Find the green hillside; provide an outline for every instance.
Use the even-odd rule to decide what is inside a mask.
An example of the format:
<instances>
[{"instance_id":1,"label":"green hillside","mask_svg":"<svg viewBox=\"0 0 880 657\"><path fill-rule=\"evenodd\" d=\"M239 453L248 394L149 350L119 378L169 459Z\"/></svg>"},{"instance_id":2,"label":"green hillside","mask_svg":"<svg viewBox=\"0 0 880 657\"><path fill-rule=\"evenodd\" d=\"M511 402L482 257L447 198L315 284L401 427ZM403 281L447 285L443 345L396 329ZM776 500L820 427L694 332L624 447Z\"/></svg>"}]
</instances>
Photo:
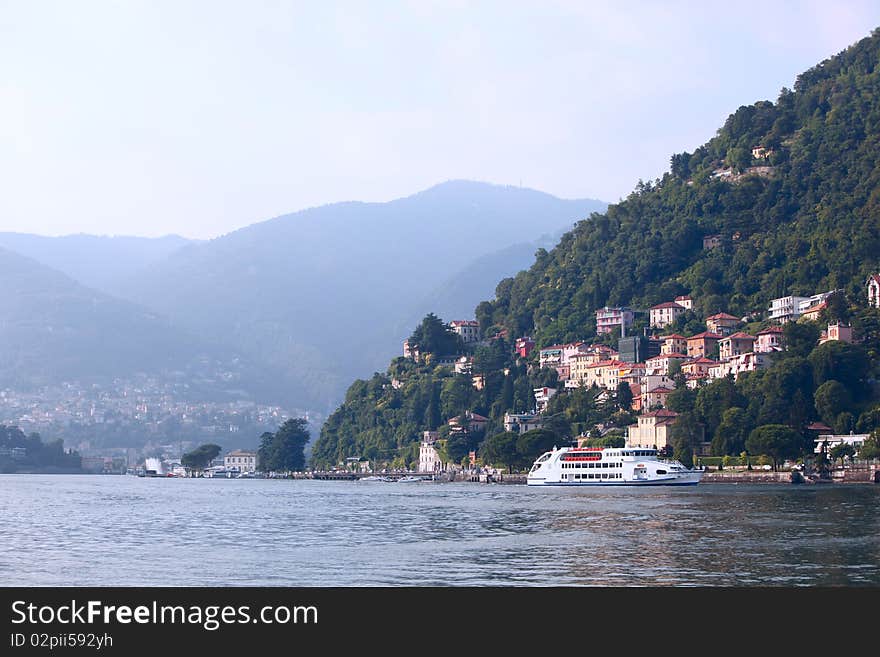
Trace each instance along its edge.
<instances>
[{"instance_id":1,"label":"green hillside","mask_svg":"<svg viewBox=\"0 0 880 657\"><path fill-rule=\"evenodd\" d=\"M670 172L654 182L640 182L627 199L577 224L551 251L540 251L532 268L498 283L495 299L481 303L475 311L484 335L533 336L539 347L595 338L595 310L607 305L644 309L686 294L694 298L694 311L673 328L693 335L707 316L721 311L756 320L749 328L760 329L771 299L788 295L806 296L839 288L844 293L821 318L851 321L861 343L815 345L820 327L815 323L789 325L786 330L789 349L764 370L690 390L680 386L668 404L682 413L679 424L702 428L717 454L739 452L750 429L766 424L786 424L801 432L809 421L822 420L838 430L870 431L880 424L876 386L879 315L866 307L865 279L880 268L880 34L876 33L797 77L793 90L783 89L776 102L762 101L738 109L708 142L693 152L672 155ZM314 453L317 460L395 450L400 460L411 459L419 431L438 429L454 414L471 409L491 419L476 448L504 463L491 439L505 410L531 409L530 389L552 381L553 373L537 370L534 359L514 359L509 342L494 340L492 346L504 344L483 391L465 390L471 376L453 376L448 369L396 360L387 374L353 384L342 407L327 421ZM623 426L633 418L614 397L602 399L592 390L557 395L546 414L558 438L567 438L600 422ZM813 445L805 432L803 448Z\"/></svg>"}]
</instances>

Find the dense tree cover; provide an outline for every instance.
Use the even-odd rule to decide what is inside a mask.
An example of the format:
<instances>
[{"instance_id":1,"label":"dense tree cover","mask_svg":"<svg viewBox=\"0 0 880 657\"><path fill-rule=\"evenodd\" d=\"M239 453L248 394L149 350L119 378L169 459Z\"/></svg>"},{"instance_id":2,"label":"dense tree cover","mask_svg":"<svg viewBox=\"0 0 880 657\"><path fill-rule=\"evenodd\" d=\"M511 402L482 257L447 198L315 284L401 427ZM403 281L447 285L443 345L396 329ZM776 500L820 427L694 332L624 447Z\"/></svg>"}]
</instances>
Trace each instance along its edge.
<instances>
[{"instance_id":1,"label":"dense tree cover","mask_svg":"<svg viewBox=\"0 0 880 657\"><path fill-rule=\"evenodd\" d=\"M723 310L738 316L766 309L770 299L790 294L801 295L841 288L852 298L864 295L865 278L880 266L880 34L876 34L798 77L794 92L784 88L775 104L765 101L739 108L709 142L692 152L672 157L672 171L655 182L641 182L627 199L577 224L552 251L540 251L532 268L498 284L495 299L478 306L478 318L485 327L504 326L516 335L530 334L542 345L595 336L594 310L605 305L644 308L686 293L694 298L695 310L703 316ZM774 166L771 176L748 175L736 181L712 177L715 170L733 164L760 145L773 151L768 161L756 160L750 164ZM721 235L721 247L704 250L703 236Z\"/></svg>"},{"instance_id":2,"label":"dense tree cover","mask_svg":"<svg viewBox=\"0 0 880 657\"><path fill-rule=\"evenodd\" d=\"M196 470L203 470L218 456L222 448L216 444L210 443L201 445L193 450L184 454L181 459L181 464L186 467Z\"/></svg>"},{"instance_id":3,"label":"dense tree cover","mask_svg":"<svg viewBox=\"0 0 880 657\"><path fill-rule=\"evenodd\" d=\"M804 429L811 421L823 421L837 431L871 432L880 427L880 407L876 383L880 358L880 312L865 306L866 277L880 268L880 34L876 33L801 75L792 90L783 89L775 103L764 101L739 108L707 143L692 152L672 155L670 172L654 182L641 182L625 200L579 223L551 250L539 249L533 267L497 284L495 299L478 304L475 313L483 334L531 335L539 346L583 340L616 344L616 335L595 336L595 310L606 305L643 309L688 293L696 305L668 329L689 335L705 330L704 317L721 311L748 318L754 331L768 325L760 321L772 298L836 290L820 320L850 321L860 342L817 344L823 322L788 323L784 328L785 352L775 354L769 368L687 390L679 373L677 390L668 396L668 407L680 413L671 451L688 464L696 441L709 440L715 455L737 455L759 449L775 460L813 451L812 435ZM470 376L396 359L387 373L353 384L343 405L329 419L316 446L315 459L331 463L352 454L381 459L418 440L419 431L438 429L452 415L471 409L490 418L482 453L507 466L514 453L499 421L505 412L533 409L532 388L556 384L554 372L537 370L536 351L527 362L513 357L509 346L501 339L476 359L474 373L485 374L483 390L474 389ZM584 388L559 391L545 411L545 428L562 440L632 423L631 396L622 387L613 392ZM705 236L720 235L720 246L704 249ZM645 315L639 312L634 331L647 324Z\"/></svg>"},{"instance_id":4,"label":"dense tree cover","mask_svg":"<svg viewBox=\"0 0 880 657\"><path fill-rule=\"evenodd\" d=\"M291 418L284 422L275 433L269 432L263 433L260 439L257 462L258 469L265 472L279 472L300 471L304 470L306 461L304 451L310 437L307 420L302 418Z\"/></svg>"},{"instance_id":5,"label":"dense tree cover","mask_svg":"<svg viewBox=\"0 0 880 657\"><path fill-rule=\"evenodd\" d=\"M10 449L21 448L25 449L24 458L0 455L0 471L13 472L18 469L38 468L71 471L78 471L81 467L81 456L73 450L65 451L62 440L56 440L45 444L38 433L27 435L17 426L0 425L0 448Z\"/></svg>"}]
</instances>

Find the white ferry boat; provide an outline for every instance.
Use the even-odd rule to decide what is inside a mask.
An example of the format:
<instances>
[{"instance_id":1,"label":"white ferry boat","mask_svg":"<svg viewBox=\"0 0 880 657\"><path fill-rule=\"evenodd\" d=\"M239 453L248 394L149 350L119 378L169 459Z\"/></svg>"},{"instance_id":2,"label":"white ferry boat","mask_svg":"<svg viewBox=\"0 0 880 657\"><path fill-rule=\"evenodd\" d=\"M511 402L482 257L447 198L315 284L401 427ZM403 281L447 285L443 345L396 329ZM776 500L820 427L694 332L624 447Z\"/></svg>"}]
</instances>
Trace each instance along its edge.
<instances>
[{"instance_id":1,"label":"white ferry boat","mask_svg":"<svg viewBox=\"0 0 880 657\"><path fill-rule=\"evenodd\" d=\"M527 484L534 486L605 486L696 485L700 480L703 471L689 469L677 461L658 458L656 448L575 448L565 447L542 454L534 463L528 475Z\"/></svg>"}]
</instances>

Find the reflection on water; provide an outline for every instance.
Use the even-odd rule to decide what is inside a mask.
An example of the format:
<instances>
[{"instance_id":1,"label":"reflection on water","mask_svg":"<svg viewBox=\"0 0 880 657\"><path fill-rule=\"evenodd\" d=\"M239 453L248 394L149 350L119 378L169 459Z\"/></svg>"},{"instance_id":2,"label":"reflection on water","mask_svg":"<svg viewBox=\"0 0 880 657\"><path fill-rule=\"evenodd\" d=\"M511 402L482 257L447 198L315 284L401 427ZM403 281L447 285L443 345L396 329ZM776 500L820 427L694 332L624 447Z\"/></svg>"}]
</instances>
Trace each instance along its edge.
<instances>
[{"instance_id":1,"label":"reflection on water","mask_svg":"<svg viewBox=\"0 0 880 657\"><path fill-rule=\"evenodd\" d=\"M121 476L0 476L0 585L278 585L282 586L465 585L591 586L700 585L880 585L880 486L702 485L685 489L537 489L520 486L468 484L238 480L145 479Z\"/></svg>"}]
</instances>

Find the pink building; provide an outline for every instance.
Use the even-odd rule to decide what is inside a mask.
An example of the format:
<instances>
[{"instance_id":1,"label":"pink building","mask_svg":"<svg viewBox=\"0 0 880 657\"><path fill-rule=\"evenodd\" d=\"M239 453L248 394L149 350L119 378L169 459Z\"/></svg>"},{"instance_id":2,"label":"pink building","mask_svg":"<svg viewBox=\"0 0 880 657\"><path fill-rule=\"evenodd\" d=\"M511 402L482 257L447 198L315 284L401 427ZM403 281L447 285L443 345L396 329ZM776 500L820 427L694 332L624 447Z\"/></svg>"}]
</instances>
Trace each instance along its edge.
<instances>
[{"instance_id":1,"label":"pink building","mask_svg":"<svg viewBox=\"0 0 880 657\"><path fill-rule=\"evenodd\" d=\"M773 326L758 332L753 350L758 353L766 353L776 351L781 351L783 348L782 344L784 329L780 326Z\"/></svg>"},{"instance_id":2,"label":"pink building","mask_svg":"<svg viewBox=\"0 0 880 657\"><path fill-rule=\"evenodd\" d=\"M854 341L853 336L853 327L842 324L838 322L827 326L827 330L822 331L819 341L819 344L823 344L830 341L840 341L848 343L852 343Z\"/></svg>"},{"instance_id":3,"label":"pink building","mask_svg":"<svg viewBox=\"0 0 880 657\"><path fill-rule=\"evenodd\" d=\"M756 339L754 336L741 332L737 332L727 337L722 339L718 342L719 348L719 356L720 360L727 360L733 357L753 352Z\"/></svg>"},{"instance_id":4,"label":"pink building","mask_svg":"<svg viewBox=\"0 0 880 657\"><path fill-rule=\"evenodd\" d=\"M633 311L627 308L616 308L604 307L596 311L597 334L604 334L611 333L616 328L620 329L620 334L623 335L626 327L632 324L634 316Z\"/></svg>"}]
</instances>

